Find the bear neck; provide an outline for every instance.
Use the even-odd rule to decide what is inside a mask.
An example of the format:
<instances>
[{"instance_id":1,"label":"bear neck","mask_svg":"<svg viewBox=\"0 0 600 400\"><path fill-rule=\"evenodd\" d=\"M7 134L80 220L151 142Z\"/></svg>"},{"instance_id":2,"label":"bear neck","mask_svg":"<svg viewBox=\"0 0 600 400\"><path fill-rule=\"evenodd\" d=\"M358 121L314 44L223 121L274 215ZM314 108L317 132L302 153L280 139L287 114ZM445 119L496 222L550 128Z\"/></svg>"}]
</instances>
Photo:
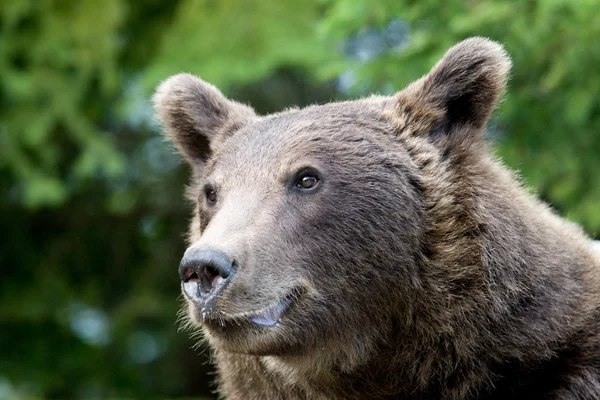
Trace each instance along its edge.
<instances>
[{"instance_id":1,"label":"bear neck","mask_svg":"<svg viewBox=\"0 0 600 400\"><path fill-rule=\"evenodd\" d=\"M598 315L595 298L600 294L600 262L592 255L590 243L578 226L560 218L520 186L518 179L491 156L484 142L471 143L453 151L440 151L426 139L412 136L403 142L422 172L422 187L427 227L418 256L419 287L415 288L414 306L409 308L408 324L392 342L393 353L367 364L376 376L397 376L398 380L388 382L403 392L413 393L410 398L448 398L471 398L482 387L502 386L504 365L510 364L524 374L539 369L581 336L585 325ZM387 386L387 393L394 392L394 388Z\"/></svg>"}]
</instances>

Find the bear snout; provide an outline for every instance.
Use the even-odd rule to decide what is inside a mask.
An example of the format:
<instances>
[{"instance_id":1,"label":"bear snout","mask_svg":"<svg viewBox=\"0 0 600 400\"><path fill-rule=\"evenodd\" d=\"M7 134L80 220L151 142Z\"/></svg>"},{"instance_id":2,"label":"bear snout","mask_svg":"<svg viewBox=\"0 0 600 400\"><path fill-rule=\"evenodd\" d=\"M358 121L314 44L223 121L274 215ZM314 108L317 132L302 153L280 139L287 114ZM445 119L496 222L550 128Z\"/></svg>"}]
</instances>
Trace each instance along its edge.
<instances>
[{"instance_id":1,"label":"bear snout","mask_svg":"<svg viewBox=\"0 0 600 400\"><path fill-rule=\"evenodd\" d=\"M186 251L179 265L179 274L185 294L193 301L202 303L206 303L221 294L226 288L236 272L236 263L228 254L218 249L207 247L192 247Z\"/></svg>"}]
</instances>

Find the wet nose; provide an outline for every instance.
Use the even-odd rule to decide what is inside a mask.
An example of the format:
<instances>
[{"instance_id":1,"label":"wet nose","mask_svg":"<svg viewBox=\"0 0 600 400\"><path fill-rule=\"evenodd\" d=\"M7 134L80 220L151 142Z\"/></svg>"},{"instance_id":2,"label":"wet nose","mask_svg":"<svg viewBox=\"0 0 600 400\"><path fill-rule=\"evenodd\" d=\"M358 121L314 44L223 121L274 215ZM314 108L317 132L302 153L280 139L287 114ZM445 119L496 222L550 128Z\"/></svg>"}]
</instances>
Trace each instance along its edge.
<instances>
[{"instance_id":1,"label":"wet nose","mask_svg":"<svg viewBox=\"0 0 600 400\"><path fill-rule=\"evenodd\" d=\"M189 283L196 283L199 294L203 297L216 294L222 290L231 279L235 272L233 259L223 251L212 248L192 248L187 250L180 263L179 270L180 277L185 286L189 286Z\"/></svg>"}]
</instances>

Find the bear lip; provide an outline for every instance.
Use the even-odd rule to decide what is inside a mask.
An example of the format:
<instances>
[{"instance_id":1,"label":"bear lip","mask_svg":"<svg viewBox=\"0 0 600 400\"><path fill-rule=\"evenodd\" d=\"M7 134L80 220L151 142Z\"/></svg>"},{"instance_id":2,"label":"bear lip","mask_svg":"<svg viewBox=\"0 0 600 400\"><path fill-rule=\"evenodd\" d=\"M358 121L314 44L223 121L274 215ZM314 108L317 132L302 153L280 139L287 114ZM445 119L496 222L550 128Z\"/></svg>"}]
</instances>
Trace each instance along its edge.
<instances>
[{"instance_id":1,"label":"bear lip","mask_svg":"<svg viewBox=\"0 0 600 400\"><path fill-rule=\"evenodd\" d=\"M276 325L279 321L283 313L288 309L292 302L293 298L288 295L282 299L277 303L270 307L249 317L249 320L253 323L257 325L268 327L272 327Z\"/></svg>"},{"instance_id":2,"label":"bear lip","mask_svg":"<svg viewBox=\"0 0 600 400\"><path fill-rule=\"evenodd\" d=\"M289 309L292 304L296 303L301 294L301 290L297 288L292 290L275 303L267 307L261 309L233 314L229 314L219 310L209 310L203 309L202 314L202 321L211 325L215 324L223 327L230 324L240 325L249 322L257 326L269 328L277 325L280 321L283 314Z\"/></svg>"}]
</instances>

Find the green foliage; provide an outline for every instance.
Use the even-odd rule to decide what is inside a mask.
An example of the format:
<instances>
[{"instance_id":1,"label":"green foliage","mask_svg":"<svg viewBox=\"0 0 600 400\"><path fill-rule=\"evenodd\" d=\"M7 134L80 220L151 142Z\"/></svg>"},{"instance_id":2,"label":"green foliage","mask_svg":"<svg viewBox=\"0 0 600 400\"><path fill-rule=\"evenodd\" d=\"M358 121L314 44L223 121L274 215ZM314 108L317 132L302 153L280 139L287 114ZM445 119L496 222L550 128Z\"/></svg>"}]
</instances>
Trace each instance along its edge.
<instances>
[{"instance_id":1,"label":"green foliage","mask_svg":"<svg viewBox=\"0 0 600 400\"><path fill-rule=\"evenodd\" d=\"M167 76L182 71L195 73L262 112L379 92L389 95L426 72L452 44L471 35L487 36L504 44L515 60L507 97L489 128L498 153L510 167L519 169L526 183L564 215L582 224L591 235L600 232L600 99L596 93L600 83L600 49L595 43L600 34L600 3L596 0L476 1L308 0L280 2L261 0L206 0L158 1L109 0L101 2L17 0L0 3L0 223L5 229L0 245L0 264L3 270L0 293L0 398L166 397L210 394L204 360L188 348L194 343L175 329L178 289L176 266L184 247L183 238L188 210L181 197L187 176L152 122L149 98L154 87Z\"/></svg>"},{"instance_id":2,"label":"green foliage","mask_svg":"<svg viewBox=\"0 0 600 400\"><path fill-rule=\"evenodd\" d=\"M70 192L70 186L97 173L110 177L118 176L123 171L123 156L114 148L113 141L104 128L93 121L100 109L94 97L111 95L118 88L118 32L123 20L124 7L119 0L102 2L43 2L31 1L7 2L0 8L2 23L2 48L0 60L0 72L3 104L0 113L3 124L2 146L0 150L0 165L9 168L17 180L22 202L28 206L57 205L63 202ZM61 140L68 140L75 145L75 152L65 151L61 146Z\"/></svg>"},{"instance_id":3,"label":"green foliage","mask_svg":"<svg viewBox=\"0 0 600 400\"><path fill-rule=\"evenodd\" d=\"M311 34L319 18L320 8L318 2L311 0L300 0L292 3L257 0L247 0L193 1L189 0L181 2L175 16L173 27L166 33L157 59L145 72L146 81L152 87L160 80L177 72L188 71L199 75L221 88L226 89L232 85L259 80L282 66L292 66L296 68L312 68L327 60L330 46L325 38L319 38Z\"/></svg>"}]
</instances>

